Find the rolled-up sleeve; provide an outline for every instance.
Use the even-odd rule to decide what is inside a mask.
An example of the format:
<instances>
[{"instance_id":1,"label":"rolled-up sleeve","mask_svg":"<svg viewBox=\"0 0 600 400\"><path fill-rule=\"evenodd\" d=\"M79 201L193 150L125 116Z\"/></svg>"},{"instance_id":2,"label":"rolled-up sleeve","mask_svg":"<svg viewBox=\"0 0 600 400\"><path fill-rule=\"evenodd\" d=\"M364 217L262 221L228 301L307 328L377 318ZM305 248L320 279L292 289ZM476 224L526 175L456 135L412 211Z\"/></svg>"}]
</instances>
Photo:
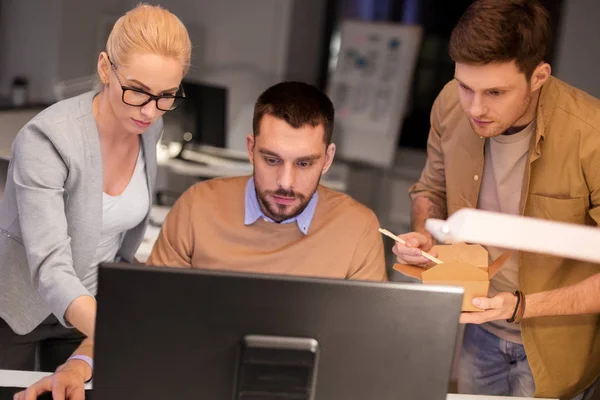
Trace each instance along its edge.
<instances>
[{"instance_id":1,"label":"rolled-up sleeve","mask_svg":"<svg viewBox=\"0 0 600 400\"><path fill-rule=\"evenodd\" d=\"M64 318L66 310L73 300L80 296L91 295L77 276L74 270L65 210L65 202L68 197L64 187L68 174L68 156L61 152L40 126L34 121L26 125L18 135L13 146L13 170L20 225L32 283L50 310L64 326L69 326Z\"/></svg>"}]
</instances>

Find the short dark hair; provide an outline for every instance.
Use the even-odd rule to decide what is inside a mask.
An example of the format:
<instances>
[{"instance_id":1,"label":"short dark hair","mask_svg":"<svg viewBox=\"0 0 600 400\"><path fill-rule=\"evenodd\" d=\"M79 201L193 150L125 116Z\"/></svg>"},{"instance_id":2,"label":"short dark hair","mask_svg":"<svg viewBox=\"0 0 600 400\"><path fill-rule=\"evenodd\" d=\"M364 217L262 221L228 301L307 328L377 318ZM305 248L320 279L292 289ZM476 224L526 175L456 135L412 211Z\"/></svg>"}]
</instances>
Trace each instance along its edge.
<instances>
[{"instance_id":1,"label":"short dark hair","mask_svg":"<svg viewBox=\"0 0 600 400\"><path fill-rule=\"evenodd\" d=\"M253 132L255 136L259 135L260 124L264 115L268 114L283 120L296 129L308 125L315 127L323 124L324 130L324 141L327 146L331 143L334 123L334 107L327 95L315 87L304 82L282 82L270 87L259 96L255 104L253 118Z\"/></svg>"},{"instance_id":2,"label":"short dark hair","mask_svg":"<svg viewBox=\"0 0 600 400\"><path fill-rule=\"evenodd\" d=\"M476 0L468 8L458 22L451 35L449 49L450 56L455 62L469 64L484 65L489 63L514 61L521 72L523 72L529 81L536 67L546 59L551 41L550 17L548 12L538 0Z\"/></svg>"}]
</instances>

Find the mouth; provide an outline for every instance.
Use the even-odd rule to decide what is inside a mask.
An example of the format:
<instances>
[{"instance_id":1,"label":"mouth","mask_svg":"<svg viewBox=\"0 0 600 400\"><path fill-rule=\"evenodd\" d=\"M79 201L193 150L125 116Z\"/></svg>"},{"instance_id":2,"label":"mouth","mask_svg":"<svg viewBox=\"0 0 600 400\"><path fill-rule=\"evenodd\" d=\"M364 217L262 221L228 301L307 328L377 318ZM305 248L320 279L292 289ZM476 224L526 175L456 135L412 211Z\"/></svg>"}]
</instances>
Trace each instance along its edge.
<instances>
[{"instance_id":1,"label":"mouth","mask_svg":"<svg viewBox=\"0 0 600 400\"><path fill-rule=\"evenodd\" d=\"M136 126L140 127L141 128L146 128L151 125L151 122L146 122L142 121L132 118L132 120Z\"/></svg>"},{"instance_id":2,"label":"mouth","mask_svg":"<svg viewBox=\"0 0 600 400\"><path fill-rule=\"evenodd\" d=\"M485 121L474 118L472 118L470 119L474 122L473 123L480 127L484 127L489 125L493 122L491 121Z\"/></svg>"},{"instance_id":3,"label":"mouth","mask_svg":"<svg viewBox=\"0 0 600 400\"><path fill-rule=\"evenodd\" d=\"M272 197L276 204L283 205L290 205L294 203L296 199L295 197L284 197L280 196L272 195Z\"/></svg>"}]
</instances>

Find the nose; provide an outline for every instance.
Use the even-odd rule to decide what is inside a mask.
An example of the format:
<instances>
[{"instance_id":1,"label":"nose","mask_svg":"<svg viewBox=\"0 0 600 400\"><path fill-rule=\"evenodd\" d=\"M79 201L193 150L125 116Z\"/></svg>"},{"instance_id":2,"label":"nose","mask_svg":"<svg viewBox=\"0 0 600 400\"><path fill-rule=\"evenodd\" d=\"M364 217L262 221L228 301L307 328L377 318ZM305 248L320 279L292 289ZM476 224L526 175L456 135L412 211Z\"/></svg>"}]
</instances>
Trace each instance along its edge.
<instances>
[{"instance_id":1,"label":"nose","mask_svg":"<svg viewBox=\"0 0 600 400\"><path fill-rule=\"evenodd\" d=\"M280 188L287 190L291 190L294 186L295 180L295 176L296 172L293 164L288 164L286 163L280 168L278 176L278 181L277 183Z\"/></svg>"},{"instance_id":2,"label":"nose","mask_svg":"<svg viewBox=\"0 0 600 400\"><path fill-rule=\"evenodd\" d=\"M472 97L471 104L469 110L470 111L470 115L476 118L484 116L487 112L487 110L482 97L480 94L474 94Z\"/></svg>"},{"instance_id":3,"label":"nose","mask_svg":"<svg viewBox=\"0 0 600 400\"><path fill-rule=\"evenodd\" d=\"M150 102L142 107L141 110L142 115L149 120L152 120L155 116L158 110L156 106L156 102L154 101L150 101Z\"/></svg>"}]
</instances>

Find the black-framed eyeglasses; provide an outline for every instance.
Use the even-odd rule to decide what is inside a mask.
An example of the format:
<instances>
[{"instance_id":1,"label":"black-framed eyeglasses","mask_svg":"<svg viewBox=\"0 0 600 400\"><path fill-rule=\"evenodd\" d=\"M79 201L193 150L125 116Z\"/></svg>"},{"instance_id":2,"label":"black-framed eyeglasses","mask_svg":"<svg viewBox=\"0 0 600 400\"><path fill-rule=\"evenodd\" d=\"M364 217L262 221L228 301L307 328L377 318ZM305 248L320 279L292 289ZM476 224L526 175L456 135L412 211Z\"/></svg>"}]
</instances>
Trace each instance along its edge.
<instances>
[{"instance_id":1,"label":"black-framed eyeglasses","mask_svg":"<svg viewBox=\"0 0 600 400\"><path fill-rule=\"evenodd\" d=\"M142 107L155 100L157 109L164 111L172 111L179 107L185 99L185 94L181 85L175 95L161 95L157 96L149 93L141 89L125 86L123 84L113 62L108 58L112 69L122 89L122 102L131 106Z\"/></svg>"}]
</instances>

